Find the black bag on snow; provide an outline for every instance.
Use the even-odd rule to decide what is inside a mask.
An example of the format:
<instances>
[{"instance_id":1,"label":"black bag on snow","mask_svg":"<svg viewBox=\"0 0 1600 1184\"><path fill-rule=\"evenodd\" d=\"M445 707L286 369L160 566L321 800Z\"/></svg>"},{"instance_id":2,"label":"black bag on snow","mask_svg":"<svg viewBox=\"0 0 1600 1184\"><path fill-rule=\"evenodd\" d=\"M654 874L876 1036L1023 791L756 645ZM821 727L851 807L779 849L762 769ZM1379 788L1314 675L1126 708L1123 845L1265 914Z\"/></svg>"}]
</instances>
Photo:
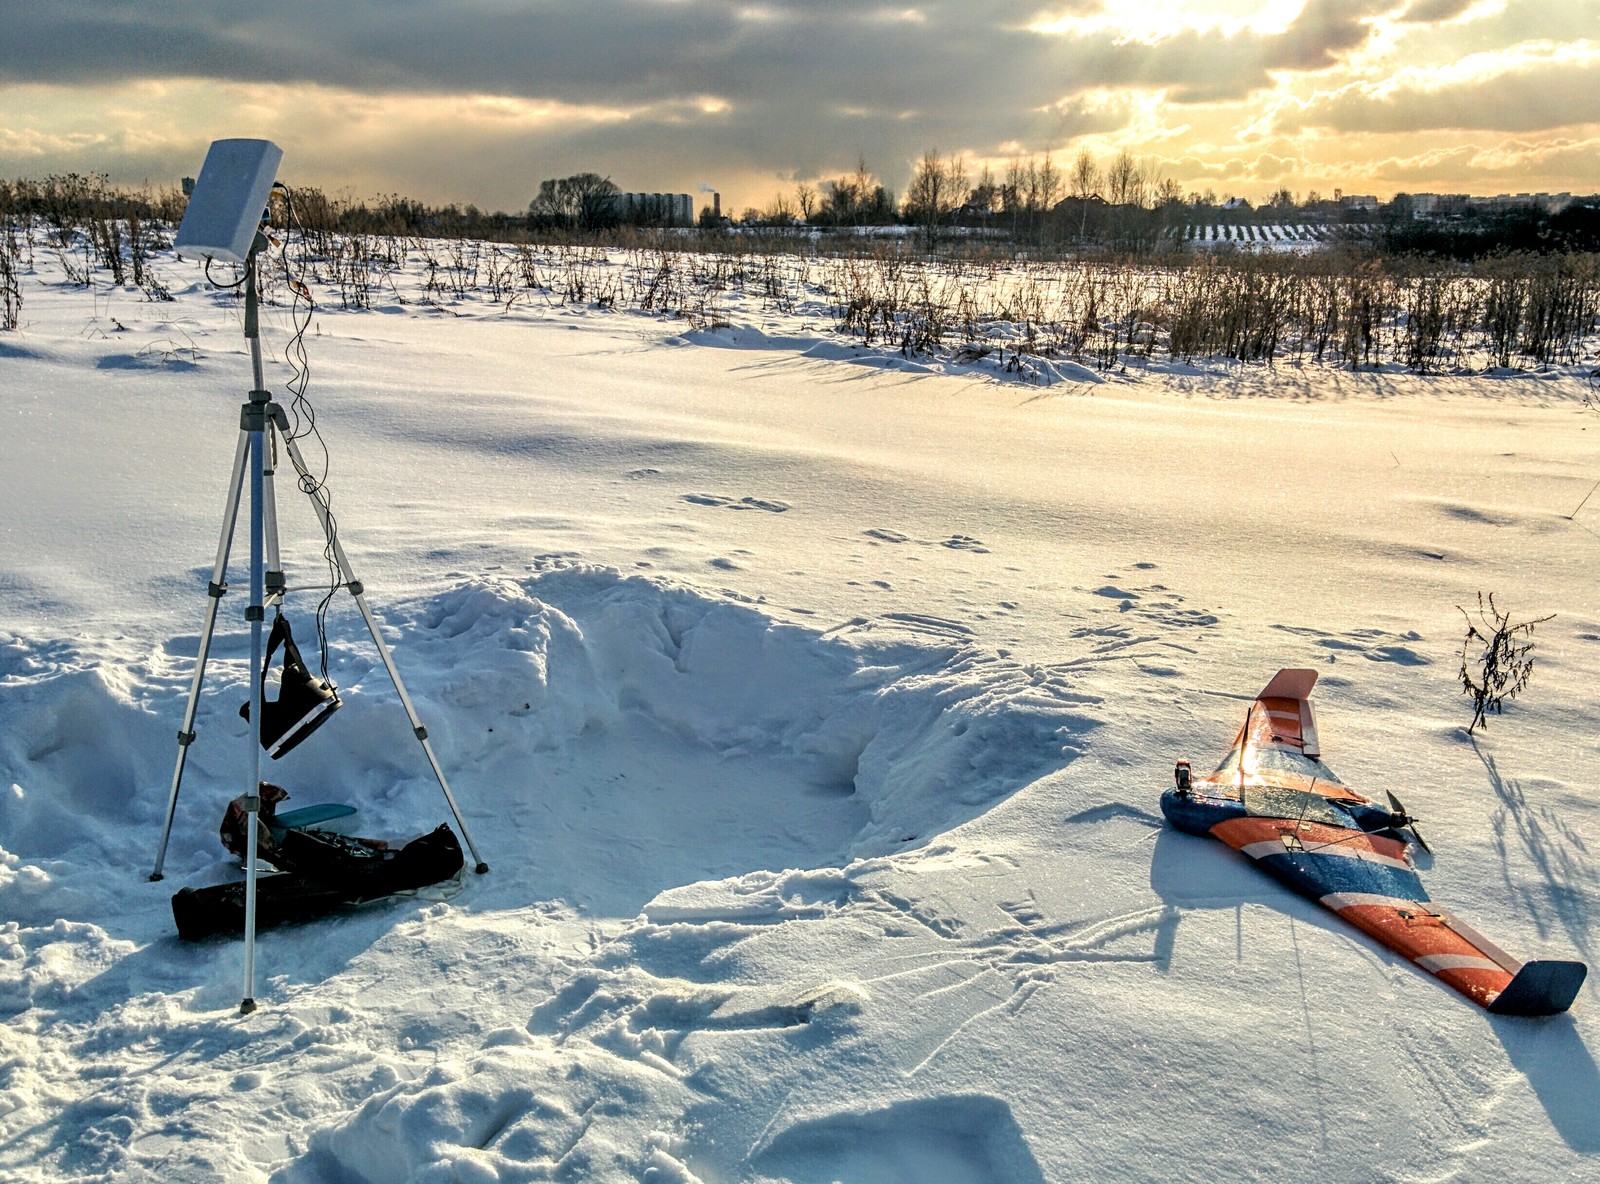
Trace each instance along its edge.
<instances>
[{"instance_id":1,"label":"black bag on snow","mask_svg":"<svg viewBox=\"0 0 1600 1184\"><path fill-rule=\"evenodd\" d=\"M448 880L461 872L465 862L459 843L447 824L396 849L322 831L289 830L272 859L283 871L257 878L256 929L316 919L342 908ZM211 887L182 889L172 897L173 912L180 938L192 941L219 934L242 934L244 926L246 883L241 881Z\"/></svg>"}]
</instances>

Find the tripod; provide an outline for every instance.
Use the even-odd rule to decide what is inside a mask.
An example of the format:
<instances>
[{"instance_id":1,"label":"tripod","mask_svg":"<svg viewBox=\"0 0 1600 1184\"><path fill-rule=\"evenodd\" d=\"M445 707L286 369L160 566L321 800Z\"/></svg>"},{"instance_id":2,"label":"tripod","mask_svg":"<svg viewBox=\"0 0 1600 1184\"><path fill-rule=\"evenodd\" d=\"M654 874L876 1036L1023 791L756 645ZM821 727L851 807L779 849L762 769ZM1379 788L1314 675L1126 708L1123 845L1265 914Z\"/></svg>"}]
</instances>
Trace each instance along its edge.
<instances>
[{"instance_id":1,"label":"tripod","mask_svg":"<svg viewBox=\"0 0 1600 1184\"><path fill-rule=\"evenodd\" d=\"M149 880L160 881L189 747L196 738L195 718L221 599L227 591L226 574L247 473L250 493L250 597L244 617L250 623L252 687L249 717L254 738L249 789L244 798L247 820L244 981L241 1014L254 1011L255 943L264 684L262 654L265 607L280 604L287 590L280 559L274 479L279 444L286 449L298 474L309 473L285 414L266 389L259 335L259 302L256 260L267 240L258 232L244 264L244 331L251 357L254 386L242 407L240 429L217 552L208 591L209 597L183 723L178 735L178 750L161 841ZM471 837L427 736L365 599L363 583L355 576L337 535L327 502L316 485L302 482L322 526L328 552L345 587L353 597L406 714L481 875L488 870Z\"/></svg>"}]
</instances>

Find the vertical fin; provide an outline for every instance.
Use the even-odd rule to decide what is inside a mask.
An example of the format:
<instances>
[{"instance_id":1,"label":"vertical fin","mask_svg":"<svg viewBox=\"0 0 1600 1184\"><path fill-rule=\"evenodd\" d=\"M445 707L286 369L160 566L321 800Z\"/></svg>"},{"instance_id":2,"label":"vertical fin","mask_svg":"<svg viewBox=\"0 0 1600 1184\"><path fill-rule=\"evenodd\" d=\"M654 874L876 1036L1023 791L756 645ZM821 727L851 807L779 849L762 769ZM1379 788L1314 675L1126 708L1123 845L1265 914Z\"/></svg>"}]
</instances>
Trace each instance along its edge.
<instances>
[{"instance_id":1,"label":"vertical fin","mask_svg":"<svg viewBox=\"0 0 1600 1184\"><path fill-rule=\"evenodd\" d=\"M1279 671L1259 694L1257 698L1272 698L1305 699L1309 697L1318 677L1318 673L1313 669L1286 668Z\"/></svg>"}]
</instances>

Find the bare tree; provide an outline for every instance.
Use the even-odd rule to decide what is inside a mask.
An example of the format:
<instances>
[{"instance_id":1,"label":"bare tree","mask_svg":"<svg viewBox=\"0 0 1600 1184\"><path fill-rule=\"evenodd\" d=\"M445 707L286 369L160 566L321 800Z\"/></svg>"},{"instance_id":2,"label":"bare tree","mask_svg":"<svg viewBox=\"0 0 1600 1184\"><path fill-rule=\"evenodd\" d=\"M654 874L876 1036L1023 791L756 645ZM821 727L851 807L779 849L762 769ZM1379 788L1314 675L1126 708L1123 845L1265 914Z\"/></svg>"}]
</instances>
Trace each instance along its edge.
<instances>
[{"instance_id":1,"label":"bare tree","mask_svg":"<svg viewBox=\"0 0 1600 1184\"><path fill-rule=\"evenodd\" d=\"M796 185L795 196L795 202L802 220L809 223L817 209L818 197L817 191L812 185L801 183Z\"/></svg>"},{"instance_id":2,"label":"bare tree","mask_svg":"<svg viewBox=\"0 0 1600 1184\"><path fill-rule=\"evenodd\" d=\"M789 225L793 223L795 216L795 208L791 203L787 195L780 192L774 196L773 202L765 214L765 220L774 225Z\"/></svg>"},{"instance_id":3,"label":"bare tree","mask_svg":"<svg viewBox=\"0 0 1600 1184\"><path fill-rule=\"evenodd\" d=\"M1000 202L1002 210L1012 216L1015 225L1015 217L1020 208L1025 184L1025 166L1022 158L1018 156L1008 162L1004 180L1000 192Z\"/></svg>"},{"instance_id":4,"label":"bare tree","mask_svg":"<svg viewBox=\"0 0 1600 1184\"><path fill-rule=\"evenodd\" d=\"M916 164L906 195L904 213L907 221L928 225L937 220L939 206L944 196L945 166L942 156L936 149L929 149Z\"/></svg>"},{"instance_id":5,"label":"bare tree","mask_svg":"<svg viewBox=\"0 0 1600 1184\"><path fill-rule=\"evenodd\" d=\"M861 198L851 178L843 176L825 181L822 202L822 211L828 222L837 225L850 225L860 221Z\"/></svg>"},{"instance_id":6,"label":"bare tree","mask_svg":"<svg viewBox=\"0 0 1600 1184\"><path fill-rule=\"evenodd\" d=\"M1078 239L1080 245L1087 236L1087 226L1090 203L1102 198L1103 175L1093 155L1086 149L1081 149L1075 158L1068 179L1069 195L1079 203L1080 223Z\"/></svg>"},{"instance_id":7,"label":"bare tree","mask_svg":"<svg viewBox=\"0 0 1600 1184\"><path fill-rule=\"evenodd\" d=\"M861 225L886 221L893 216L895 203L892 192L880 183L868 167L865 158L861 157L853 174L836 178L824 183L823 204L819 216L836 225Z\"/></svg>"},{"instance_id":8,"label":"bare tree","mask_svg":"<svg viewBox=\"0 0 1600 1184\"><path fill-rule=\"evenodd\" d=\"M1054 163L1052 153L1047 150L1037 168L1037 183L1039 202L1041 210L1047 212L1054 207L1060 196L1063 184L1061 173Z\"/></svg>"},{"instance_id":9,"label":"bare tree","mask_svg":"<svg viewBox=\"0 0 1600 1184\"><path fill-rule=\"evenodd\" d=\"M906 192L905 207L908 219L921 219L928 207L936 205L942 189L944 172L942 157L935 151L929 150L916 164Z\"/></svg>"},{"instance_id":10,"label":"bare tree","mask_svg":"<svg viewBox=\"0 0 1600 1184\"><path fill-rule=\"evenodd\" d=\"M1143 205L1144 175L1142 168L1128 149L1122 149L1106 168L1105 181L1107 201L1114 206Z\"/></svg>"},{"instance_id":11,"label":"bare tree","mask_svg":"<svg viewBox=\"0 0 1600 1184\"><path fill-rule=\"evenodd\" d=\"M613 204L612 197L619 192L618 187L608 178L590 172L541 182L539 193L529 205L529 215L537 219L547 219L574 229L590 229L603 223Z\"/></svg>"},{"instance_id":12,"label":"bare tree","mask_svg":"<svg viewBox=\"0 0 1600 1184\"><path fill-rule=\"evenodd\" d=\"M1069 192L1072 197L1086 202L1092 198L1101 196L1102 178L1101 171L1093 156L1086 148L1077 154L1069 174Z\"/></svg>"},{"instance_id":13,"label":"bare tree","mask_svg":"<svg viewBox=\"0 0 1600 1184\"><path fill-rule=\"evenodd\" d=\"M960 155L945 158L938 149L929 149L916 164L905 201L904 214L906 220L923 226L929 247L935 244L938 226L967 193L968 175L964 160Z\"/></svg>"},{"instance_id":14,"label":"bare tree","mask_svg":"<svg viewBox=\"0 0 1600 1184\"><path fill-rule=\"evenodd\" d=\"M985 164L980 171L967 199L968 206L987 215L994 212L998 207L1000 199L1000 187L989 165Z\"/></svg>"},{"instance_id":15,"label":"bare tree","mask_svg":"<svg viewBox=\"0 0 1600 1184\"><path fill-rule=\"evenodd\" d=\"M945 203L942 213L950 212L963 204L970 191L971 178L963 155L954 154L946 160L945 191Z\"/></svg>"},{"instance_id":16,"label":"bare tree","mask_svg":"<svg viewBox=\"0 0 1600 1184\"><path fill-rule=\"evenodd\" d=\"M1042 207L1039 169L1036 160L1030 156L1023 170L1022 202L1030 217L1038 213Z\"/></svg>"}]
</instances>

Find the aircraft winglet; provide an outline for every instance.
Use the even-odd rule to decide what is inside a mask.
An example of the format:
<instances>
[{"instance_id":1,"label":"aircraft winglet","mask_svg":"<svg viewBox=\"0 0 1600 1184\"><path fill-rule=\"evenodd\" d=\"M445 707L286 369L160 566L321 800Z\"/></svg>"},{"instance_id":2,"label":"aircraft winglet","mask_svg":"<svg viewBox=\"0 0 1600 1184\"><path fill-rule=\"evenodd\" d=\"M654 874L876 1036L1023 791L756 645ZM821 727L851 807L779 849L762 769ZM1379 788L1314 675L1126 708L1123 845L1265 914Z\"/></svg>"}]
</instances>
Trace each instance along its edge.
<instances>
[{"instance_id":1,"label":"aircraft winglet","mask_svg":"<svg viewBox=\"0 0 1600 1184\"><path fill-rule=\"evenodd\" d=\"M1544 1016L1562 1013L1570 1008L1586 978L1587 968L1584 962L1545 960L1526 963L1510 982L1488 1006L1489 1011L1497 1014L1527 1016Z\"/></svg>"},{"instance_id":2,"label":"aircraft winglet","mask_svg":"<svg viewBox=\"0 0 1600 1184\"><path fill-rule=\"evenodd\" d=\"M1284 668L1280 670L1260 693L1257 698L1282 698L1303 700L1309 697L1318 679L1318 671L1310 669Z\"/></svg>"}]
</instances>

